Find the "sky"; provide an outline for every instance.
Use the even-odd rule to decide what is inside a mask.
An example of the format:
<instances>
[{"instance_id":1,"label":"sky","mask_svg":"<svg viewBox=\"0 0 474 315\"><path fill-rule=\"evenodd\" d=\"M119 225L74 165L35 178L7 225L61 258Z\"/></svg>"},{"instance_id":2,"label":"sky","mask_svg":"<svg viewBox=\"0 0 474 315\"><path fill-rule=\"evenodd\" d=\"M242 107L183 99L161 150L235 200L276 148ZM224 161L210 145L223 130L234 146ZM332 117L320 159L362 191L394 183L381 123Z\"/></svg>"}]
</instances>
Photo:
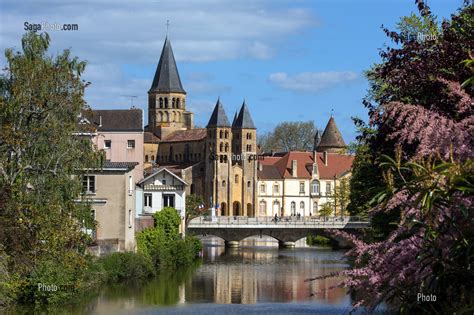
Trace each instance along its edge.
<instances>
[{"instance_id":1,"label":"sky","mask_svg":"<svg viewBox=\"0 0 474 315\"><path fill-rule=\"evenodd\" d=\"M2 52L7 48L21 49L21 37L25 32L25 24L78 24L78 31L49 31L52 40L50 52L56 55L66 48L72 49L72 54L89 63L83 78L91 82L84 97L93 109L125 109L131 107L131 98L122 95L135 95L134 105L144 110L144 117L147 122L147 92L150 88L167 32L174 52L183 86L187 93L187 109L194 112L196 125L205 127L218 97L223 103L230 121L244 100L248 105L259 134L270 131L280 122L313 120L319 129L323 130L332 112L347 144L354 140L357 132L350 117L357 116L367 121L367 112L361 103L369 87L363 73L375 63L380 62L379 50L388 45L393 46L382 31L382 24L392 30L401 17L416 11L415 0L311 0L195 1L118 1L108 0L90 1L20 1L1 0L0 5L0 48ZM428 4L439 19L448 18L462 4L462 0L429 0ZM2 69L6 64L3 52L0 57Z\"/></svg>"}]
</instances>

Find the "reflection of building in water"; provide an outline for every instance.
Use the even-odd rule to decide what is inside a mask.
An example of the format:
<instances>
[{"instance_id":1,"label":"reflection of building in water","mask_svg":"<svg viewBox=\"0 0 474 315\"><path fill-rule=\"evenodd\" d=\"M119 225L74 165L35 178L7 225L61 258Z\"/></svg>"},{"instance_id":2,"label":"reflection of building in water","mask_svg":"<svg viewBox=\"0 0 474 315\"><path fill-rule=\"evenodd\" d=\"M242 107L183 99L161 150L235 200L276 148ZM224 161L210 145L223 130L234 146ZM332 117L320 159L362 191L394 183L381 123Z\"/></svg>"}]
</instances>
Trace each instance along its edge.
<instances>
[{"instance_id":1,"label":"reflection of building in water","mask_svg":"<svg viewBox=\"0 0 474 315\"><path fill-rule=\"evenodd\" d=\"M215 293L214 298L214 303L225 304L255 304L257 301L257 276L256 269L246 270L245 266L227 265L221 265L215 269L214 280Z\"/></svg>"}]
</instances>

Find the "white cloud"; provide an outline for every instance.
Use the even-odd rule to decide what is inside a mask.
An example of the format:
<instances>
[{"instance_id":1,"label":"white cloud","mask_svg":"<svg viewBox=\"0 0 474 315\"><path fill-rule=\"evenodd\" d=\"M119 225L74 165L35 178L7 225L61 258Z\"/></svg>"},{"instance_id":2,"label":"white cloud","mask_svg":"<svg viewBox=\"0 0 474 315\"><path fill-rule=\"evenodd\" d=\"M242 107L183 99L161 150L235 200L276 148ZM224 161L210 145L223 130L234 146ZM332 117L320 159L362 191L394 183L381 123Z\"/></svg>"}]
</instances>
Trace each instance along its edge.
<instances>
[{"instance_id":1,"label":"white cloud","mask_svg":"<svg viewBox=\"0 0 474 315\"><path fill-rule=\"evenodd\" d=\"M270 74L269 81L284 89L294 91L311 92L315 92L333 87L344 83L348 83L358 79L358 74L354 72L350 71L339 72L333 71L327 72L306 72L293 75L289 75L285 72L281 72Z\"/></svg>"},{"instance_id":2,"label":"white cloud","mask_svg":"<svg viewBox=\"0 0 474 315\"><path fill-rule=\"evenodd\" d=\"M132 60L139 63L156 63L160 53L166 32L166 21L170 20L169 35L172 41L176 57L180 61L206 61L223 60L247 57L261 59L272 57L274 45L287 37L317 23L310 12L302 9L290 9L275 5L271 2L256 1L252 2L206 0L202 1L153 1L113 2L108 0L96 1L70 1L63 3L56 1L26 1L22 2L2 0L1 8L0 49L19 45L25 21L32 23L78 23L79 31L58 31L50 32L54 47L60 50L67 47L72 47L75 54L83 59L92 60L97 63L114 61L128 63Z\"/></svg>"}]
</instances>

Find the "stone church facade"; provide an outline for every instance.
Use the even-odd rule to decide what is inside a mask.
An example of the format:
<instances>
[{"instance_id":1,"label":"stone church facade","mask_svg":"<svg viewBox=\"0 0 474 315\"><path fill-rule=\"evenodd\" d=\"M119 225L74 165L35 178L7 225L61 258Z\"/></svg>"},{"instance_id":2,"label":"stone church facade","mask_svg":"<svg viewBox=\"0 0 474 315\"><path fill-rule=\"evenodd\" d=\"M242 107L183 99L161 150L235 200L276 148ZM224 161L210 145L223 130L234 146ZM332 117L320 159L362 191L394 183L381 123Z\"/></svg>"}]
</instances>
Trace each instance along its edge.
<instances>
[{"instance_id":1,"label":"stone church facade","mask_svg":"<svg viewBox=\"0 0 474 315\"><path fill-rule=\"evenodd\" d=\"M266 155L259 155L257 144L257 130L252 119L249 109L245 101L231 123L219 98L205 128L194 128L193 113L186 109L186 93L182 85L169 38L166 38L152 84L148 94L148 124L145 128L144 139L144 158L146 171L151 174L159 167L169 170L187 182L186 195L195 194L203 196L207 207L215 207L217 216L252 216L273 214L273 212L256 209L263 199L259 195L259 182L284 180L286 168L282 166L281 171L275 179L276 171L270 172L270 178L266 178L268 172L262 172L262 168L271 169L270 163L262 161ZM315 135L315 151L326 151L332 154L345 148L345 144L332 118L322 136ZM277 213L287 213L281 210L284 204L283 200ZM306 168L303 163L300 168ZM273 197L268 202L273 202Z\"/></svg>"},{"instance_id":2,"label":"stone church facade","mask_svg":"<svg viewBox=\"0 0 474 315\"><path fill-rule=\"evenodd\" d=\"M144 160L149 172L153 172L153 166L165 167L182 178L191 185L187 186L188 194L197 194L203 196L207 206L215 206L217 215L255 216L257 169L255 158L257 152L256 137L256 129L246 104L243 105L231 124L220 100L218 100L206 128L194 128L192 112L186 110L186 93L182 85L169 39L166 38L151 88L148 92L148 124L145 128L145 147L156 150L156 155L148 149L144 151Z\"/></svg>"}]
</instances>

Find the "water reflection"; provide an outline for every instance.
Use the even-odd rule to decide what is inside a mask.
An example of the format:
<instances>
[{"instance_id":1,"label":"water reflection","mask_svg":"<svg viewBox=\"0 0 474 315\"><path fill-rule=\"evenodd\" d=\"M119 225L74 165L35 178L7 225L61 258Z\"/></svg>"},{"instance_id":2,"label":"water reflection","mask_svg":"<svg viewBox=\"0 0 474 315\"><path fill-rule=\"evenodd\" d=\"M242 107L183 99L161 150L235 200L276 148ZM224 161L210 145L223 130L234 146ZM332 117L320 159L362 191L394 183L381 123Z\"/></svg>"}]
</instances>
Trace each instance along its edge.
<instances>
[{"instance_id":1,"label":"water reflection","mask_svg":"<svg viewBox=\"0 0 474 315\"><path fill-rule=\"evenodd\" d=\"M275 314L308 312L341 313L351 309L351 299L342 288L325 290L334 286L342 279L332 278L309 282L304 282L307 278L324 275L347 268L343 251L336 251L329 248L313 248L305 246L293 249L283 250L278 248L278 243L270 238L256 238L245 240L237 249L226 249L220 239L204 239L205 244L203 261L191 268L162 274L146 283L136 284L125 284L106 287L95 297L77 305L54 309L46 309L44 314L134 314L138 313L191 314L220 314L230 312L238 314L261 313L271 313ZM316 291L321 293L311 297Z\"/></svg>"},{"instance_id":2,"label":"water reflection","mask_svg":"<svg viewBox=\"0 0 474 315\"><path fill-rule=\"evenodd\" d=\"M343 252L324 248L317 249L311 248L300 248L285 250L278 249L277 241L254 239L242 242L241 248L233 249L225 248L213 240L205 248L205 263L194 276L190 284L190 288L186 287L186 301L193 303L252 304L270 302L305 302L318 301L331 304L350 303L349 299L344 289L338 288L331 290L325 290L339 283L342 278L334 278L305 282L306 278L328 274L348 267L344 262ZM322 293L315 296L310 295L317 292ZM267 247L269 241L273 247Z\"/></svg>"}]
</instances>

